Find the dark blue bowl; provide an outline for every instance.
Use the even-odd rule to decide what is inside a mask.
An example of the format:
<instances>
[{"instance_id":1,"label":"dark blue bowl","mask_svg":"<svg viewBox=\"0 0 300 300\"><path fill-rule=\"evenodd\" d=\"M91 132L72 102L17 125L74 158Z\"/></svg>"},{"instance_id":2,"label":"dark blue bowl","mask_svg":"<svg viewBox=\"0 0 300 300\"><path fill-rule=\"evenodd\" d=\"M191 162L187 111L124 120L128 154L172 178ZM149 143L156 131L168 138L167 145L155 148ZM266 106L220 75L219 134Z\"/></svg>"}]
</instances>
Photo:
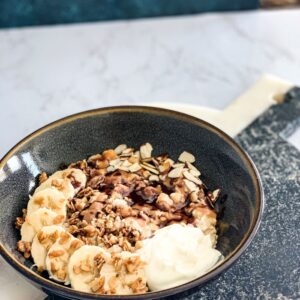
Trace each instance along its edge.
<instances>
[{"instance_id":1,"label":"dark blue bowl","mask_svg":"<svg viewBox=\"0 0 300 300\"><path fill-rule=\"evenodd\" d=\"M72 299L153 299L175 294L199 285L211 279L231 265L241 255L255 235L259 225L263 209L263 196L260 178L252 161L236 142L219 129L199 119L180 113L168 110L148 107L129 106L105 108L84 112L61 119L38 130L25 138L7 153L0 163L0 207L1 211L0 220L1 229L0 236L0 251L5 260L26 278L49 294L53 294ZM219 220L218 225L219 236L217 248L222 252L225 257L224 261L208 273L188 283L166 290L139 295L127 296L102 296L79 292L55 282L31 270L32 261L24 259L16 249L16 243L20 237L19 233L14 227L15 218L21 214L21 209L27 206L28 195L35 187L37 175L43 171L51 173L57 170L61 164L68 164L122 143L135 147L147 141L153 145L156 154L167 152L175 159L184 150L191 152L196 156L196 165L203 173L202 179L210 189L221 188L222 194L217 206Z\"/></svg>"}]
</instances>

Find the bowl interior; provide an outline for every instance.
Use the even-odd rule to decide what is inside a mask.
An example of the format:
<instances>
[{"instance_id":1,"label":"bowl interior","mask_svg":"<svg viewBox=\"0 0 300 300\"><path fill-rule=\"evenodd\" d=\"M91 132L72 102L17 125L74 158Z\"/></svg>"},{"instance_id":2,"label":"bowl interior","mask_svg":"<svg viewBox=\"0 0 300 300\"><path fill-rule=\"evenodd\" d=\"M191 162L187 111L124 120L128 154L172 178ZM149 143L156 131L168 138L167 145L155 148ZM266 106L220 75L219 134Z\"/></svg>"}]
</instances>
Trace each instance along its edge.
<instances>
[{"instance_id":1,"label":"bowl interior","mask_svg":"<svg viewBox=\"0 0 300 300\"><path fill-rule=\"evenodd\" d=\"M193 153L196 158L196 165L202 173L202 179L210 189L221 188L222 192L222 197L217 206L219 213L219 239L217 247L226 257L233 252L241 242L250 228L253 224L256 210L260 207L256 175L248 161L238 148L217 130L212 128L205 123L183 115L179 115L166 111L160 112L153 109L116 109L112 110L101 110L58 122L34 134L18 146L9 158L2 161L2 167L0 171L0 207L1 211L0 220L0 241L19 261L30 267L32 262L23 258L16 250L16 243L20 237L19 233L14 227L15 218L21 214L21 210L27 206L28 195L35 187L37 175L43 171L50 173L54 172L63 164L67 164L85 158L90 155L98 153L108 148L115 148L118 144L125 143L129 146L138 147L141 143L149 142L153 145L155 154L167 152L176 160L180 153L185 150Z\"/></svg>"}]
</instances>

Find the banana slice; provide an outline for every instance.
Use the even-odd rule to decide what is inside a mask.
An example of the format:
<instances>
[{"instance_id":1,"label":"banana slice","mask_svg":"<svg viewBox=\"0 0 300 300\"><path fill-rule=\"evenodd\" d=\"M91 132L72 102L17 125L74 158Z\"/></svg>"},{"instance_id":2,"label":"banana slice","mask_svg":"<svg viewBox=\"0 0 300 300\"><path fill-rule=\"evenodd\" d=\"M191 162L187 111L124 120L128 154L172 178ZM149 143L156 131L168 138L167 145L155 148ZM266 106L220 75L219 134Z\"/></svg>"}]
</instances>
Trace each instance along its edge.
<instances>
[{"instance_id":1,"label":"banana slice","mask_svg":"<svg viewBox=\"0 0 300 300\"><path fill-rule=\"evenodd\" d=\"M92 292L91 287L91 283L98 275L98 270L102 265L104 263L110 261L111 258L109 253L99 246L86 245L79 248L81 249L76 250L70 258L68 266L68 270L71 286L76 290L84 292ZM111 264L111 269L107 270L114 274L114 269Z\"/></svg>"},{"instance_id":2,"label":"banana slice","mask_svg":"<svg viewBox=\"0 0 300 300\"><path fill-rule=\"evenodd\" d=\"M31 214L26 217L24 222L21 228L21 240L28 242L32 242L33 239L36 234L42 227L46 226L55 225L59 225L63 223L65 219L65 215L59 215L53 211L49 209L45 208L39 208Z\"/></svg>"},{"instance_id":3,"label":"banana slice","mask_svg":"<svg viewBox=\"0 0 300 300\"><path fill-rule=\"evenodd\" d=\"M117 294L129 294L144 293L148 291L147 284L146 285L145 266L146 264L139 254L133 253L127 251L123 251L123 252L116 254L113 259L114 261L113 263L118 274L117 278L118 277L122 284L117 290Z\"/></svg>"},{"instance_id":4,"label":"banana slice","mask_svg":"<svg viewBox=\"0 0 300 300\"><path fill-rule=\"evenodd\" d=\"M64 171L64 175L62 176L65 176L71 180L72 184L75 189L76 194L78 191L86 186L87 178L83 171L79 169L74 168L70 168L65 170Z\"/></svg>"},{"instance_id":5,"label":"banana slice","mask_svg":"<svg viewBox=\"0 0 300 300\"><path fill-rule=\"evenodd\" d=\"M66 216L66 209L67 201L63 193L54 188L47 188L35 193L30 199L27 206L27 214L30 215L35 211L40 208L47 208L53 211L59 215L63 215Z\"/></svg>"},{"instance_id":6,"label":"banana slice","mask_svg":"<svg viewBox=\"0 0 300 300\"><path fill-rule=\"evenodd\" d=\"M65 232L50 248L47 254L45 262L46 264L46 268L49 274L49 277L55 280L60 282L64 282L66 285L70 283L69 279L68 270L67 266L68 266L70 256L74 253L73 252L83 246L83 242L80 240L74 237L69 233Z\"/></svg>"},{"instance_id":7,"label":"banana slice","mask_svg":"<svg viewBox=\"0 0 300 300\"><path fill-rule=\"evenodd\" d=\"M66 198L72 198L81 188L85 187L87 179L85 174L79 169L71 168L66 170L58 171L56 172L52 175L44 182L38 187L37 188L35 192L38 192L46 188L51 187L55 187L59 190L65 194Z\"/></svg>"},{"instance_id":8,"label":"banana slice","mask_svg":"<svg viewBox=\"0 0 300 300\"><path fill-rule=\"evenodd\" d=\"M47 226L43 227L40 231L38 231L33 240L31 247L31 255L33 259L35 264L40 272L46 269L46 266L45 261L47 253L50 248L62 234L63 233L65 233L65 229L63 227L55 225L49 225L51 226Z\"/></svg>"}]
</instances>

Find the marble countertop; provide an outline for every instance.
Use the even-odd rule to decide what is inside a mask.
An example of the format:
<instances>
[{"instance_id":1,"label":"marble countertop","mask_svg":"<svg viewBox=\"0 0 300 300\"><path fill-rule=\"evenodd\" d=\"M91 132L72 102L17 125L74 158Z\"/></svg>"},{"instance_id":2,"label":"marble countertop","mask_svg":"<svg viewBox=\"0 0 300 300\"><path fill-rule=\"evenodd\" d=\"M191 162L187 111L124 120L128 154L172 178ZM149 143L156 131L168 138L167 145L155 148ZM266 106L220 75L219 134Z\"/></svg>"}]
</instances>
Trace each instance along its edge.
<instances>
[{"instance_id":1,"label":"marble countertop","mask_svg":"<svg viewBox=\"0 0 300 300\"><path fill-rule=\"evenodd\" d=\"M66 115L103 106L122 104L134 104L142 102L170 102L198 104L218 108L224 107L258 79L264 73L268 72L296 83L300 84L300 41L298 37L300 24L300 10L277 10L203 15L142 20L18 29L0 31L0 124L1 132L0 157L23 137L43 125Z\"/></svg>"}]
</instances>

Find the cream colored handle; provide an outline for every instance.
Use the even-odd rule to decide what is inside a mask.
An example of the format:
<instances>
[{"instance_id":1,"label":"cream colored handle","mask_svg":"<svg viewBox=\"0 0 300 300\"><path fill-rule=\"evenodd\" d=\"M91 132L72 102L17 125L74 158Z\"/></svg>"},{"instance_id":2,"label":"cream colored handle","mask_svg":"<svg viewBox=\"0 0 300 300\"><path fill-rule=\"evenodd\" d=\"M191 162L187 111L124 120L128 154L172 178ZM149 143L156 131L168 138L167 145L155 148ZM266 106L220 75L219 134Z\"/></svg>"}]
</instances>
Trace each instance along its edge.
<instances>
[{"instance_id":1,"label":"cream colored handle","mask_svg":"<svg viewBox=\"0 0 300 300\"><path fill-rule=\"evenodd\" d=\"M282 102L284 94L292 87L293 84L270 75L265 75L255 84L242 95L217 115L213 116L210 121L216 126L220 128L231 136L235 136L245 128L272 105Z\"/></svg>"},{"instance_id":2,"label":"cream colored handle","mask_svg":"<svg viewBox=\"0 0 300 300\"><path fill-rule=\"evenodd\" d=\"M283 101L284 94L293 86L291 83L271 75L265 75L242 95L222 111L194 105L170 103L143 103L143 105L147 105L171 109L186 113L204 120L212 124L221 129L231 136L234 137L251 123L272 105L277 104Z\"/></svg>"}]
</instances>

